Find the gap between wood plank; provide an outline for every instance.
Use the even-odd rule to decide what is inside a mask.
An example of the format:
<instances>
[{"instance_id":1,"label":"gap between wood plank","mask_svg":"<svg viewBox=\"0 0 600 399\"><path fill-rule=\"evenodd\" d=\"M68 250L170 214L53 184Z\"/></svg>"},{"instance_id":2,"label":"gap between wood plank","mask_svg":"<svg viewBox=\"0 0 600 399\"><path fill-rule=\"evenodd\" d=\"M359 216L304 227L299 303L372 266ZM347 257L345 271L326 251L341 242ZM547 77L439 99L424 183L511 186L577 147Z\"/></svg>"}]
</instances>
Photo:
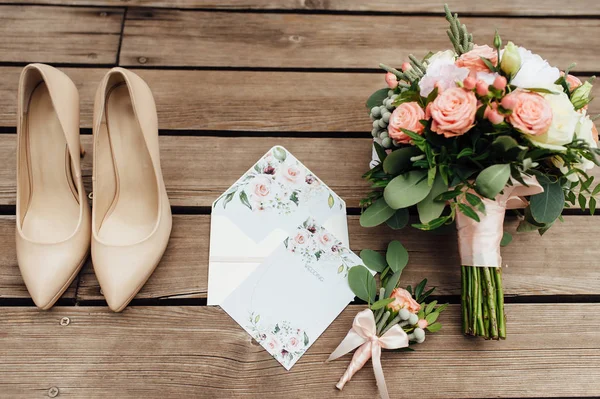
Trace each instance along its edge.
<instances>
[{"instance_id":1,"label":"gap between wood plank","mask_svg":"<svg viewBox=\"0 0 600 399\"><path fill-rule=\"evenodd\" d=\"M150 10L154 9L158 10L193 11L231 13L237 13L246 14L250 13L261 14L297 14L320 15L345 15L368 16L403 16L426 17L436 16L443 17L445 16L444 12L388 11L362 10L302 9L271 8L267 9L255 8L241 8L237 9L197 7L177 7L159 6L155 5L147 7L140 5L133 5L132 8L140 8ZM598 15L579 14L565 15L556 15L522 14L518 15L499 12L487 13L483 12L467 12L463 11L458 14L462 17L485 18L502 18L521 19L525 18L534 19L549 19L553 18L574 19L600 19ZM51 7L74 8L104 8L121 9L124 7L119 5L83 4L59 4L30 1L28 2L4 2L0 3L0 7L7 6L28 6Z\"/></svg>"}]
</instances>

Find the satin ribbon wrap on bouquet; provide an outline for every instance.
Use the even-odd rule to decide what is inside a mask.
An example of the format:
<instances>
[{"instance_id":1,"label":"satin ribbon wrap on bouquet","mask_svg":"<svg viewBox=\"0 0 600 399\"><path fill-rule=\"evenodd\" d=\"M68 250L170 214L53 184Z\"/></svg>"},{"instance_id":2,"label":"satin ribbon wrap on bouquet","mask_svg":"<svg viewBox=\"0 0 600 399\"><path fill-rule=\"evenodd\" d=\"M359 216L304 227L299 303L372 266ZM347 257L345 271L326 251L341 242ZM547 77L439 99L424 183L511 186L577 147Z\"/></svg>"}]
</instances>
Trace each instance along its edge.
<instances>
[{"instance_id":1,"label":"satin ribbon wrap on bouquet","mask_svg":"<svg viewBox=\"0 0 600 399\"><path fill-rule=\"evenodd\" d=\"M376 325L373 312L369 309L365 309L357 314L354 319L352 328L344 339L330 356L327 361L332 361L350 352L358 347L354 354L350 364L337 384L336 387L341 390L357 371L361 369L371 357L372 359L373 368L379 391L382 399L388 399L389 396L380 359L382 348L387 349L397 349L409 346L409 341L408 336L399 325L395 325L379 338L376 333Z\"/></svg>"},{"instance_id":2,"label":"satin ribbon wrap on bouquet","mask_svg":"<svg viewBox=\"0 0 600 399\"><path fill-rule=\"evenodd\" d=\"M456 213L456 225L458 233L459 254L462 266L501 267L500 243L503 236L503 224L506 210L524 208L529 204L524 197L542 193L543 189L535 177L523 175L523 180L527 186L513 180L513 185L505 187L502 193L493 200L482 198L485 208L485 214L479 213L480 221L478 222L466 216L461 212Z\"/></svg>"},{"instance_id":3,"label":"satin ribbon wrap on bouquet","mask_svg":"<svg viewBox=\"0 0 600 399\"><path fill-rule=\"evenodd\" d=\"M543 189L535 177L523 175L522 179L525 184L513 181L493 200L482 198L485 208L485 212L478 212L479 223L461 212L456 213L456 225L458 233L458 243L461 262L461 295L462 329L464 334L483 337L495 340L506 338L506 316L504 310L504 300L501 270L502 261L500 253L500 245L503 235L503 225L506 209L526 208L528 203L525 197L541 193Z\"/></svg>"}]
</instances>

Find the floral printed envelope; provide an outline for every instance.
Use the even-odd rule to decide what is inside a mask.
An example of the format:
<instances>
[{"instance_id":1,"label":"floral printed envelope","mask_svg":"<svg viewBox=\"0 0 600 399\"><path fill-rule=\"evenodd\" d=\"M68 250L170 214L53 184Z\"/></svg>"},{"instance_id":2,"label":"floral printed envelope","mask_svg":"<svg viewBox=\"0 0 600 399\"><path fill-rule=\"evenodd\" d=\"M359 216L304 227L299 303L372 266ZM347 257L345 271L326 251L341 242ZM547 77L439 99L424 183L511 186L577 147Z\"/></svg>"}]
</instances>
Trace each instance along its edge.
<instances>
[{"instance_id":1,"label":"floral printed envelope","mask_svg":"<svg viewBox=\"0 0 600 399\"><path fill-rule=\"evenodd\" d=\"M347 280L348 270L352 267L363 263L360 259L323 227L319 226L313 219L309 218L295 229L293 233L280 242L276 250L233 292L221 303L221 307L277 360L289 370L354 297Z\"/></svg>"},{"instance_id":2,"label":"floral printed envelope","mask_svg":"<svg viewBox=\"0 0 600 399\"><path fill-rule=\"evenodd\" d=\"M307 218L312 217L341 240L344 245L348 246L348 238L345 202L338 196L289 152L281 146L275 146L221 196L212 204L208 290L208 305L218 305L265 259Z\"/></svg>"}]
</instances>

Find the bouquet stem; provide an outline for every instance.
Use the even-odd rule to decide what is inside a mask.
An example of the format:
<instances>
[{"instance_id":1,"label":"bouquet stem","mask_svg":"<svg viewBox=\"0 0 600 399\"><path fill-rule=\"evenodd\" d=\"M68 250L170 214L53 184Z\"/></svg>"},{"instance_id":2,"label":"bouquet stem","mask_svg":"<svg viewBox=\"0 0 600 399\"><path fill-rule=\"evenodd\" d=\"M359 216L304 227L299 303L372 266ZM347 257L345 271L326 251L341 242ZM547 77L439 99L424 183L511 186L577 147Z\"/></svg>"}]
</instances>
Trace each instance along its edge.
<instances>
[{"instance_id":1,"label":"bouquet stem","mask_svg":"<svg viewBox=\"0 0 600 399\"><path fill-rule=\"evenodd\" d=\"M479 267L461 266L461 287L462 323L463 331L464 335L481 336L491 340L506 339L506 324L505 320L501 268L491 267Z\"/></svg>"}]
</instances>

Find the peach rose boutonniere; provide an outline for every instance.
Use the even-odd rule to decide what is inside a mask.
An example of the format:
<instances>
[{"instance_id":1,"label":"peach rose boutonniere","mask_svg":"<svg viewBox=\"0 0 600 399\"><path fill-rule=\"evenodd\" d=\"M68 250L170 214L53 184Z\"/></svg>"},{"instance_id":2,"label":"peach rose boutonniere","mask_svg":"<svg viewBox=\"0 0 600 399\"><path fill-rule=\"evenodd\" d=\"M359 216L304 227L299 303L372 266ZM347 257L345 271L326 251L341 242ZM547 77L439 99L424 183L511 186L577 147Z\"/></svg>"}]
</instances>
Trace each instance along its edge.
<instances>
[{"instance_id":1,"label":"peach rose boutonniere","mask_svg":"<svg viewBox=\"0 0 600 399\"><path fill-rule=\"evenodd\" d=\"M397 288L392 291L390 298L394 298L394 301L387 305L388 309L395 311L399 311L401 309L407 309L411 313L417 313L422 307L415 301L410 293L405 289L401 288Z\"/></svg>"}]
</instances>

